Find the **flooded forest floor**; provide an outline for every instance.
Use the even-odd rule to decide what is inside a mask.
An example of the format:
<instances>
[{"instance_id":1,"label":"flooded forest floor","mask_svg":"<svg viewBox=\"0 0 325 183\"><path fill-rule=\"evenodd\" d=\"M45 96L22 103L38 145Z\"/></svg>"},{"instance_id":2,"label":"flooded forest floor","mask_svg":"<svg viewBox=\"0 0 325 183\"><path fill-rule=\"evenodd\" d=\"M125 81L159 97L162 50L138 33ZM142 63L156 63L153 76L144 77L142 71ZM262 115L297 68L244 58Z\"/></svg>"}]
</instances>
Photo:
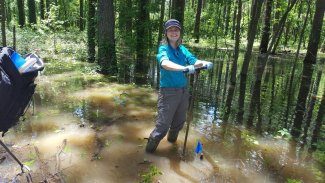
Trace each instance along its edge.
<instances>
[{"instance_id":1,"label":"flooded forest floor","mask_svg":"<svg viewBox=\"0 0 325 183\"><path fill-rule=\"evenodd\" d=\"M295 183L302 182L306 183L323 182L323 172L317 168L313 162L302 162L290 157L290 146L286 138L269 136L259 137L241 127L227 126L214 123L199 124L191 126L186 156L181 158L185 132L184 128L176 144L171 144L164 138L153 155L145 152L146 139L154 126L156 113L157 91L149 86L139 86L132 84L119 84L116 79L98 74L95 65L80 61L76 57L61 59L63 56L44 57L45 69L36 79L37 87L33 99L33 105L29 107L24 119L1 139L17 157L22 162L30 168L30 174L34 182L100 183L140 182L181 183L195 182L208 183L212 182L229 183ZM0 182L27 182L25 175L14 177L22 171L19 166L4 149L0 147ZM193 152L199 139L203 145L203 161ZM195 113L200 113L201 108Z\"/></svg>"}]
</instances>

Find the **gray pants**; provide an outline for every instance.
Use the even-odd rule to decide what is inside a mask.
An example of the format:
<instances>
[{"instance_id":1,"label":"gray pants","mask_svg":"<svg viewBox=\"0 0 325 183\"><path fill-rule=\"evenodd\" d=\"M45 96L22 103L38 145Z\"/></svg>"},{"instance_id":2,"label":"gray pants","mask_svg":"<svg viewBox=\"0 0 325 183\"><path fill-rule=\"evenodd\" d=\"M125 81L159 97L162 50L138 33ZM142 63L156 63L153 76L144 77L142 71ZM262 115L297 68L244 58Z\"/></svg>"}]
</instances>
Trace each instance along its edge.
<instances>
[{"instance_id":1,"label":"gray pants","mask_svg":"<svg viewBox=\"0 0 325 183\"><path fill-rule=\"evenodd\" d=\"M172 131L177 132L181 130L184 125L186 118L186 113L188 108L189 102L189 93L186 88L161 88L159 91L157 108L158 106L158 114L155 128L150 135L150 137L160 141L167 133L169 129Z\"/></svg>"}]
</instances>

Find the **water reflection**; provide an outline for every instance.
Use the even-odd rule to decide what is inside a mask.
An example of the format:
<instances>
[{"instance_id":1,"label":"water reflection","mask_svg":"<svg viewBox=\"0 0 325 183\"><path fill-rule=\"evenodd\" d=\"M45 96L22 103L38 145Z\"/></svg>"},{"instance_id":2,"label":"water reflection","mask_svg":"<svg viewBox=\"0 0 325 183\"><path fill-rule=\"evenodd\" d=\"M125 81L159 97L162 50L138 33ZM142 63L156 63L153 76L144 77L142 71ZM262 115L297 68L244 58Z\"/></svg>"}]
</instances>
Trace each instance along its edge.
<instances>
[{"instance_id":1,"label":"water reflection","mask_svg":"<svg viewBox=\"0 0 325 183\"><path fill-rule=\"evenodd\" d=\"M148 154L143 150L146 142L143 138L148 136L154 124L156 112L156 91L148 87L140 87L130 84L119 84L108 82L108 79L96 74L84 74L73 71L48 75L44 75L39 78L37 92L35 96L36 111L35 116L28 115L26 121L9 132L4 139L18 157L24 162L29 162L33 171L34 181L39 182L44 180L44 175L56 173L57 154L65 139L67 143L60 157L62 170L66 182L77 183L96 182L100 183L113 182L135 182L139 181L150 165L156 165L164 174L156 177L154 181L169 182L198 182L207 183L211 182L270 183L286 182L288 178L294 178L308 182L316 182L315 178L308 163L297 163L297 160L289 155L290 145L280 137L266 136L257 136L243 127L235 125L236 103L232 109L232 115L227 123L222 122L222 97L225 93L224 89L226 85L224 74L227 62L221 62L224 53L220 53L217 60L219 67L212 75L203 72L199 77L200 83L194 105L193 122L190 130L186 160L182 161L180 157L184 141L184 131L181 132L179 140L176 144L170 144L167 140L163 139L155 154ZM285 107L281 93L285 90L287 74L283 63L278 60L268 67L271 70L268 77L269 82L264 82L262 99L264 104L262 111L264 115L263 128L269 125L275 130L268 132L276 134L277 124L283 117L283 111ZM6 158L0 165L0 180L8 180L19 171L10 158ZM203 143L204 157L203 162L193 153L198 139ZM40 159L36 158L35 147L39 148ZM272 120L271 124L266 123L268 118ZM273 106L270 114L269 105ZM214 88L219 88L218 93ZM245 104L249 104L249 99Z\"/></svg>"}]
</instances>

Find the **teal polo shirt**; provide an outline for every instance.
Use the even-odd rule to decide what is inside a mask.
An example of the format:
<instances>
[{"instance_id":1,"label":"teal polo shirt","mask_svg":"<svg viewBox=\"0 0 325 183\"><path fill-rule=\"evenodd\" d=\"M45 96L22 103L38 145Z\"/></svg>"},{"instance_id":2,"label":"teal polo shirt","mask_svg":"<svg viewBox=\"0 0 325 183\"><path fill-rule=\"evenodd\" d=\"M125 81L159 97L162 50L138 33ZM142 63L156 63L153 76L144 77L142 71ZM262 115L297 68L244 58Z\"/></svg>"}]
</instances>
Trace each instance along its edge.
<instances>
[{"instance_id":1,"label":"teal polo shirt","mask_svg":"<svg viewBox=\"0 0 325 183\"><path fill-rule=\"evenodd\" d=\"M160 64L160 88L179 88L186 87L187 85L187 80L184 73L181 71L173 71L167 70L162 67L161 66L162 61L164 60L168 60L180 65L184 66L189 65L193 65L198 59L191 53L188 50L183 44L179 46L175 49L171 46L168 44L161 44L158 49L157 59L159 66Z\"/></svg>"}]
</instances>

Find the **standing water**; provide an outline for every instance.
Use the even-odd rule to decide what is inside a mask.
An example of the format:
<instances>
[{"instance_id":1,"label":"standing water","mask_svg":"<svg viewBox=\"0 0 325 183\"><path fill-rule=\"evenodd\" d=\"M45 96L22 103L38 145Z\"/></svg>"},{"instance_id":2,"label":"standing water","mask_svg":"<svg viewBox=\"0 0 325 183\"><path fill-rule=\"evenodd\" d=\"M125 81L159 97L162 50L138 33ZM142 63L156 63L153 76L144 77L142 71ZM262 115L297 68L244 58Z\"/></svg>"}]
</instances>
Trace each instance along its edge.
<instances>
[{"instance_id":1,"label":"standing water","mask_svg":"<svg viewBox=\"0 0 325 183\"><path fill-rule=\"evenodd\" d=\"M157 92L149 87L140 87L133 85L112 83L106 78L98 74L90 72L91 69L80 69L93 67L85 63L74 63L81 71L55 70L56 66L49 63L45 72L38 79L37 91L34 97L35 107L35 114L32 116L30 108L25 120L6 134L3 140L22 162L31 168L31 173L34 182L51 182L88 183L161 182L165 183L174 182L199 182L206 183L213 182L230 183L234 182L247 183L271 183L286 182L291 179L306 182L317 182L316 177L311 170L311 165L307 163L298 161L290 156L290 146L286 140L266 134L261 137L257 137L242 127L224 123L220 118L218 103L210 101L222 101L222 97L200 92L194 104L194 119L189 134L186 157L181 157L185 133L182 131L176 144L169 143L166 139L162 140L154 154L149 154L145 152L146 139L154 126L156 111ZM20 168L4 150L0 149L0 182L10 182L20 172ZM202 143L204 156L202 160L194 151L198 140ZM212 88L211 84L202 81L202 88ZM23 176L19 178L21 182L25 181ZM217 79L213 79L214 83L218 83Z\"/></svg>"}]
</instances>

